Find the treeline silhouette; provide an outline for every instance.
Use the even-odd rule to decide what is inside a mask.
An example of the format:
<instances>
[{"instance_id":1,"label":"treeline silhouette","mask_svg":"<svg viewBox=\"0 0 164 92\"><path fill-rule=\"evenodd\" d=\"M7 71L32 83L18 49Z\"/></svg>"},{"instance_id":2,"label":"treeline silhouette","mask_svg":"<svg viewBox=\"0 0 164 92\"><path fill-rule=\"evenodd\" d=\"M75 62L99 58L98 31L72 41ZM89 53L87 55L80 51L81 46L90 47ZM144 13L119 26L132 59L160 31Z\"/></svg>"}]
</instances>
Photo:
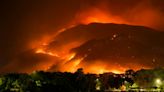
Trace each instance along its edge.
<instances>
[{"instance_id":1,"label":"treeline silhouette","mask_svg":"<svg viewBox=\"0 0 164 92\"><path fill-rule=\"evenodd\" d=\"M155 88L159 87L162 88L164 87L163 83L161 85L154 85L154 80L157 78L161 78L159 79L163 82L164 78L164 69L161 68L157 69L153 69L145 70L147 69L142 69L138 71L128 70L123 74L116 74L109 72L110 73L98 74L84 74L82 67L75 72L76 73L64 72L51 72L37 71L30 74L22 73L13 73L5 74L0 76L0 92L103 92L107 90L119 89L122 90L127 90L131 88L138 88L136 89L145 88Z\"/></svg>"}]
</instances>

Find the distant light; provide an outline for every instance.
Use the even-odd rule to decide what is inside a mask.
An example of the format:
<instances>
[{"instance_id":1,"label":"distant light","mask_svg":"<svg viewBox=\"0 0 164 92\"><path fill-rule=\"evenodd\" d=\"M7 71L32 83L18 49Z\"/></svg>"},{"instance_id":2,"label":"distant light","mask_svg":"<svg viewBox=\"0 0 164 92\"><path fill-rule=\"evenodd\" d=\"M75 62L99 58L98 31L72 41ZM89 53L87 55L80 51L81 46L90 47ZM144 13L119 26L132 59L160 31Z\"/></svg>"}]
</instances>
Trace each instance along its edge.
<instances>
[{"instance_id":1,"label":"distant light","mask_svg":"<svg viewBox=\"0 0 164 92\"><path fill-rule=\"evenodd\" d=\"M117 34L115 34L114 33L113 38L116 38L117 36Z\"/></svg>"},{"instance_id":2,"label":"distant light","mask_svg":"<svg viewBox=\"0 0 164 92\"><path fill-rule=\"evenodd\" d=\"M155 80L156 86L160 86L162 83L161 79L158 78Z\"/></svg>"},{"instance_id":3,"label":"distant light","mask_svg":"<svg viewBox=\"0 0 164 92\"><path fill-rule=\"evenodd\" d=\"M97 77L96 82L96 90L101 90L101 83L99 79Z\"/></svg>"},{"instance_id":4,"label":"distant light","mask_svg":"<svg viewBox=\"0 0 164 92\"><path fill-rule=\"evenodd\" d=\"M156 83L161 83L161 81L162 80L158 79L157 78Z\"/></svg>"}]
</instances>

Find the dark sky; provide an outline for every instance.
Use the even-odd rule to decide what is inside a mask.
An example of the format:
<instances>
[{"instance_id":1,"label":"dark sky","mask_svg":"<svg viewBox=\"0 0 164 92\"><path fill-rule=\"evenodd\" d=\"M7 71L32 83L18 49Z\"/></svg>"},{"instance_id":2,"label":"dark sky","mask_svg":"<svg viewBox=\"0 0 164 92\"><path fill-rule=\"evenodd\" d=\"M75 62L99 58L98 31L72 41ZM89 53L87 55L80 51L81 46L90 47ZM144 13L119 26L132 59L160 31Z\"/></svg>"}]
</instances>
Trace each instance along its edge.
<instances>
[{"instance_id":1,"label":"dark sky","mask_svg":"<svg viewBox=\"0 0 164 92\"><path fill-rule=\"evenodd\" d=\"M46 39L46 42L50 42L48 50L56 51L53 46L59 46L54 41L58 38L53 36L59 31L57 30L67 27L71 25L76 25L81 23L85 24L85 22L89 23L94 22L108 22L110 21L116 23L124 23L134 25L138 25L150 27L160 31L164 30L163 26L164 20L163 16L164 14L164 0L47 0L1 0L0 3L0 72L31 72L37 69L42 70L46 70L50 67L57 64L61 61L66 61L61 58L48 55L35 53L35 49L37 49ZM59 48L56 53L61 54L60 50L69 50L77 47L75 46L81 45L88 40L82 38L87 38L87 36L85 35L76 43L70 44L66 47ZM60 44L64 44L68 41L64 38ZM92 17L96 20L87 20ZM75 40L80 38L80 36L76 38ZM73 38L68 36L69 39Z\"/></svg>"}]
</instances>

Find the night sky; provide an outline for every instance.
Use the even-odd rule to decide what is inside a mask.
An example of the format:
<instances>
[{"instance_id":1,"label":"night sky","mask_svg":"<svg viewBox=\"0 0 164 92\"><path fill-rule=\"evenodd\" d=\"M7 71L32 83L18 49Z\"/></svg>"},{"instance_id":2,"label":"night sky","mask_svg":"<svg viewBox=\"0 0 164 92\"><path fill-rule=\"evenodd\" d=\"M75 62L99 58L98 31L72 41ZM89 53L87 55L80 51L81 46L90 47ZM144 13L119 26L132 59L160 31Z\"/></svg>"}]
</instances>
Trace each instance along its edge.
<instances>
[{"instance_id":1,"label":"night sky","mask_svg":"<svg viewBox=\"0 0 164 92\"><path fill-rule=\"evenodd\" d=\"M36 70L53 71L67 71L74 72L78 68L83 67L85 72L99 73L106 72L114 72L119 73L131 68L137 70L142 68L146 68L163 67L164 65L163 61L164 61L164 14L164 0L47 0L1 0L0 3L0 73L17 72L25 72L30 73Z\"/></svg>"}]
</instances>

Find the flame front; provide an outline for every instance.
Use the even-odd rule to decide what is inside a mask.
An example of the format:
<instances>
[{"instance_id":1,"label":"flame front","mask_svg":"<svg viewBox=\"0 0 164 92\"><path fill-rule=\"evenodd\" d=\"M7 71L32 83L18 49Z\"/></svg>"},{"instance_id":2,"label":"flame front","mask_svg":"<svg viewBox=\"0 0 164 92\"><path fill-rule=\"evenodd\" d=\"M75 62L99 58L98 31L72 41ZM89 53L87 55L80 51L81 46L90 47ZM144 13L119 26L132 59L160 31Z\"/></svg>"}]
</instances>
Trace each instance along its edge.
<instances>
[{"instance_id":1,"label":"flame front","mask_svg":"<svg viewBox=\"0 0 164 92\"><path fill-rule=\"evenodd\" d=\"M63 48L62 46L60 51L56 50L47 49L48 44L51 42L51 39L47 39L46 42L44 39L43 43L45 43L37 47L35 53L38 54L44 54L56 57L63 61L60 62L60 71L66 71L75 72L77 68L81 68L80 67L84 68L85 72L88 73L88 72L93 73L102 74L100 73L108 72L119 73L117 74L124 72L129 67L124 67L119 69L117 66L110 66L109 68L104 64L93 64L90 66L85 66L81 65L81 63L85 57L80 57L82 58L75 59L76 53L71 53L69 52L71 49L76 47L82 44L82 42L76 42L68 44L66 44ZM89 10L82 11L76 15L76 18L71 23L69 27L63 28L56 33L51 37L48 38L53 38L62 32L67 31L65 30L73 27L79 24L87 24L85 25L92 23L109 23L126 24L135 24L139 22L128 22L127 19L123 19L123 18L119 16L115 16L111 14L110 13L109 11L98 9L100 8L90 8L92 9L87 9ZM49 64L51 65L47 66L48 68L52 66L54 64ZM113 35L113 39L114 38L118 35ZM138 67L134 69L138 69L141 67ZM145 24L143 25L148 25L146 24ZM140 15L142 15L141 13ZM141 22L140 24L142 24Z\"/></svg>"}]
</instances>

